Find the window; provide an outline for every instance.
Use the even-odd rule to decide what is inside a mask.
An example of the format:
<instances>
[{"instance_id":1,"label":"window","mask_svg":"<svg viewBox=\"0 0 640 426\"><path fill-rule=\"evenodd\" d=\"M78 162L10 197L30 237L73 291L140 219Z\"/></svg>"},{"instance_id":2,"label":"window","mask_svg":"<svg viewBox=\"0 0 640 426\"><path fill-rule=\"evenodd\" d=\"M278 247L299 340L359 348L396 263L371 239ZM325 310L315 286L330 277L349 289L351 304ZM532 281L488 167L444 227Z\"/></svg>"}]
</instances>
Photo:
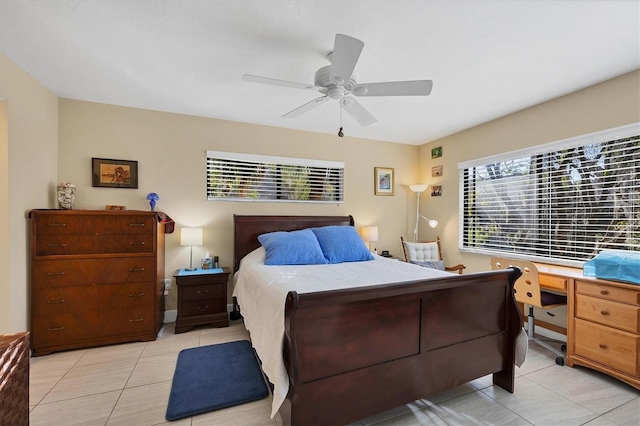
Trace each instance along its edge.
<instances>
[{"instance_id":1,"label":"window","mask_svg":"<svg viewBox=\"0 0 640 426\"><path fill-rule=\"evenodd\" d=\"M267 156L225 152L207 151L207 200L218 200L325 203L342 203L344 199L344 163L329 161Z\"/></svg>"},{"instance_id":2,"label":"window","mask_svg":"<svg viewBox=\"0 0 640 426\"><path fill-rule=\"evenodd\" d=\"M467 251L508 253L517 257L530 257L574 265L590 259L602 249L640 250L640 123L505 154L459 164L461 189L460 240L461 249Z\"/></svg>"}]
</instances>

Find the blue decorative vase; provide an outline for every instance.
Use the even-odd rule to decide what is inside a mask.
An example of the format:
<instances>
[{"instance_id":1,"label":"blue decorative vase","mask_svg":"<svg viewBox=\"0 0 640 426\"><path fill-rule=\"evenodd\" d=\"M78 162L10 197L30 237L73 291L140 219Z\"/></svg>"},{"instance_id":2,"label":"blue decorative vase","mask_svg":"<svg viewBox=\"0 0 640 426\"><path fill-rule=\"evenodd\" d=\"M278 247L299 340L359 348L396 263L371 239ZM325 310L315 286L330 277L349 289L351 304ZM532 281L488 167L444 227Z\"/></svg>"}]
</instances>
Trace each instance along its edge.
<instances>
[{"instance_id":1,"label":"blue decorative vase","mask_svg":"<svg viewBox=\"0 0 640 426\"><path fill-rule=\"evenodd\" d=\"M156 204L157 200L159 200L159 198L158 194L154 193L150 193L148 194L147 194L146 198L149 202L151 210L152 211L154 211Z\"/></svg>"}]
</instances>

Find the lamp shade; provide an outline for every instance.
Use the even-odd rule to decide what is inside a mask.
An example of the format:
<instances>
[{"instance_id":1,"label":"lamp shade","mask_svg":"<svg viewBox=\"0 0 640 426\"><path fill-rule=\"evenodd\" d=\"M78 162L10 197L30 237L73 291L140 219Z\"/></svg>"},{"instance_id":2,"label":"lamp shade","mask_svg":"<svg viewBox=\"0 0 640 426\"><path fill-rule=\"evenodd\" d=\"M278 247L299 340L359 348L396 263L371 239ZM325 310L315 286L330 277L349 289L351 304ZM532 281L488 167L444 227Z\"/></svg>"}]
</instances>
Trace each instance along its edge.
<instances>
[{"instance_id":1,"label":"lamp shade","mask_svg":"<svg viewBox=\"0 0 640 426\"><path fill-rule=\"evenodd\" d=\"M369 242L374 242L378 241L378 227L374 226L369 226L371 227L363 227L362 230L362 237L364 241Z\"/></svg>"},{"instance_id":2,"label":"lamp shade","mask_svg":"<svg viewBox=\"0 0 640 426\"><path fill-rule=\"evenodd\" d=\"M181 228L181 235L180 244L184 246L199 246L203 244L203 228Z\"/></svg>"},{"instance_id":3,"label":"lamp shade","mask_svg":"<svg viewBox=\"0 0 640 426\"><path fill-rule=\"evenodd\" d=\"M412 192L419 193L424 192L428 187L428 185L426 184L414 184L409 186Z\"/></svg>"}]
</instances>

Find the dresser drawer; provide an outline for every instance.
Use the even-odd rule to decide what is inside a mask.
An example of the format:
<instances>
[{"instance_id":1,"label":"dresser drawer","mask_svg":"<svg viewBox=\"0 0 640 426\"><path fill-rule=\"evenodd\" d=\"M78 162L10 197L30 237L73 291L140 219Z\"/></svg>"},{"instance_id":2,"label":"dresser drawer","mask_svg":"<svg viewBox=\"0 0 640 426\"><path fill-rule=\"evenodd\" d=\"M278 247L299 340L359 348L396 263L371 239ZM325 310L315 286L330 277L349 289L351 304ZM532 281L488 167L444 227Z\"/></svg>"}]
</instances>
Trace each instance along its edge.
<instances>
[{"instance_id":1,"label":"dresser drawer","mask_svg":"<svg viewBox=\"0 0 640 426\"><path fill-rule=\"evenodd\" d=\"M576 294L575 316L577 317L631 332L636 334L640 333L640 306L636 306L597 298L580 294Z\"/></svg>"},{"instance_id":2,"label":"dresser drawer","mask_svg":"<svg viewBox=\"0 0 640 426\"><path fill-rule=\"evenodd\" d=\"M554 289L561 290L567 292L567 278L548 275L540 273L539 276L539 282L541 286Z\"/></svg>"},{"instance_id":3,"label":"dresser drawer","mask_svg":"<svg viewBox=\"0 0 640 426\"><path fill-rule=\"evenodd\" d=\"M226 307L222 300L223 299L212 299L210 300L205 300L194 302L186 302L181 304L181 316L187 316L202 315L216 313L225 312Z\"/></svg>"},{"instance_id":4,"label":"dresser drawer","mask_svg":"<svg viewBox=\"0 0 640 426\"><path fill-rule=\"evenodd\" d=\"M155 301L154 284L150 282L145 283L134 283L120 284L102 285L96 286L98 300L100 301L99 309L106 310L127 309L153 306Z\"/></svg>"},{"instance_id":5,"label":"dresser drawer","mask_svg":"<svg viewBox=\"0 0 640 426\"><path fill-rule=\"evenodd\" d=\"M154 333L154 310L153 306L146 307L125 309L115 309L109 312L108 315L101 315L98 327L101 329L100 334L104 336L111 336L124 334L141 333Z\"/></svg>"},{"instance_id":6,"label":"dresser drawer","mask_svg":"<svg viewBox=\"0 0 640 426\"><path fill-rule=\"evenodd\" d=\"M36 242L35 253L36 256L58 255L67 255L117 253L149 253L154 251L154 234L136 234L134 235L45 235L38 238Z\"/></svg>"},{"instance_id":7,"label":"dresser drawer","mask_svg":"<svg viewBox=\"0 0 640 426\"><path fill-rule=\"evenodd\" d=\"M617 287L600 284L576 280L575 287L576 285L576 293L594 296L599 298L617 301L630 304L640 305L640 286L637 290Z\"/></svg>"},{"instance_id":8,"label":"dresser drawer","mask_svg":"<svg viewBox=\"0 0 640 426\"><path fill-rule=\"evenodd\" d=\"M184 286L180 294L184 302L198 301L203 300L219 299L221 300L225 297L226 293L224 288L220 285L212 285L210 284L208 285Z\"/></svg>"},{"instance_id":9,"label":"dresser drawer","mask_svg":"<svg viewBox=\"0 0 640 426\"><path fill-rule=\"evenodd\" d=\"M40 289L32 294L32 303L33 315L39 316L42 315L56 315L66 313L74 313L74 314L97 309L97 301L96 297L97 291L96 286L82 286L78 287L66 287L48 288Z\"/></svg>"},{"instance_id":10,"label":"dresser drawer","mask_svg":"<svg viewBox=\"0 0 640 426\"><path fill-rule=\"evenodd\" d=\"M32 347L37 348L44 346L61 345L76 341L90 338L96 335L97 324L95 314L89 315L80 315L76 312L64 312L56 314L32 316L31 331L32 343Z\"/></svg>"},{"instance_id":11,"label":"dresser drawer","mask_svg":"<svg viewBox=\"0 0 640 426\"><path fill-rule=\"evenodd\" d=\"M579 319L575 319L575 354L620 371L636 376L640 373L640 368L639 366L640 336L629 333Z\"/></svg>"},{"instance_id":12,"label":"dresser drawer","mask_svg":"<svg viewBox=\"0 0 640 426\"><path fill-rule=\"evenodd\" d=\"M55 260L36 260L32 262L32 280L34 289L56 287L64 287L99 284L142 282L147 282L155 280L155 259L149 256L142 257L95 258L83 259Z\"/></svg>"},{"instance_id":13,"label":"dresser drawer","mask_svg":"<svg viewBox=\"0 0 640 426\"><path fill-rule=\"evenodd\" d=\"M148 215L140 215L121 213L115 213L100 215L63 214L39 214L35 216L33 225L37 236L52 235L63 235L74 234L78 235L125 234L154 234L154 227L155 217Z\"/></svg>"}]
</instances>

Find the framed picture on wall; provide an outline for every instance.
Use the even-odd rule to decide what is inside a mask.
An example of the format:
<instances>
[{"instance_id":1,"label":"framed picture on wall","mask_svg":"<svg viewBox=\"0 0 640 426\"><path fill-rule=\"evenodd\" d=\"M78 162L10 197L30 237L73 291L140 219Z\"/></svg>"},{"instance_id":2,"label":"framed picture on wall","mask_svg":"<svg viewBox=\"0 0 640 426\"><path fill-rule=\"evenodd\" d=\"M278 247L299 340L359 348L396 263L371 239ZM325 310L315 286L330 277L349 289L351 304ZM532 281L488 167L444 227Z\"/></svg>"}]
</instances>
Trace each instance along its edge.
<instances>
[{"instance_id":1,"label":"framed picture on wall","mask_svg":"<svg viewBox=\"0 0 640 426\"><path fill-rule=\"evenodd\" d=\"M434 186L431 186L431 196L441 196L442 194L442 186L438 185Z\"/></svg>"},{"instance_id":2,"label":"framed picture on wall","mask_svg":"<svg viewBox=\"0 0 640 426\"><path fill-rule=\"evenodd\" d=\"M98 187L121 188L129 188L138 189L138 161L92 158L92 187Z\"/></svg>"},{"instance_id":3,"label":"framed picture on wall","mask_svg":"<svg viewBox=\"0 0 640 426\"><path fill-rule=\"evenodd\" d=\"M378 167L374 167L374 195L394 195L394 168Z\"/></svg>"},{"instance_id":4,"label":"framed picture on wall","mask_svg":"<svg viewBox=\"0 0 640 426\"><path fill-rule=\"evenodd\" d=\"M443 175L443 166L434 166L436 167L432 167L432 177L442 177Z\"/></svg>"},{"instance_id":5,"label":"framed picture on wall","mask_svg":"<svg viewBox=\"0 0 640 426\"><path fill-rule=\"evenodd\" d=\"M437 158L442 157L442 147L440 146L441 147L432 148L431 153L431 157L433 158Z\"/></svg>"}]
</instances>

